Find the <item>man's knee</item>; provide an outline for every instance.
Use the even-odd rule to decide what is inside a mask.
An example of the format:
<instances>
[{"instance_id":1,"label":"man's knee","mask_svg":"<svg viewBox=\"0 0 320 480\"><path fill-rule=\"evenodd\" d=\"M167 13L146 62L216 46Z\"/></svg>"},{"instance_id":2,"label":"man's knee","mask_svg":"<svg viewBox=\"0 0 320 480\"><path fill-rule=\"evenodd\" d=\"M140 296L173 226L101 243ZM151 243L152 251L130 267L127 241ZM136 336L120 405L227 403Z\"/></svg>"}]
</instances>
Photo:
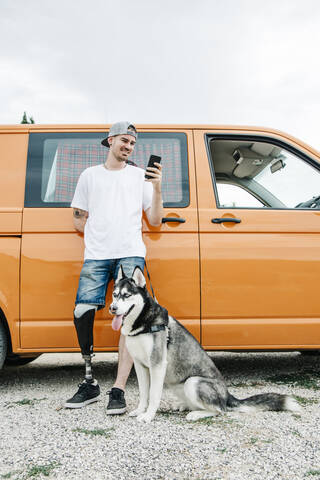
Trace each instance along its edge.
<instances>
[{"instance_id":1,"label":"man's knee","mask_svg":"<svg viewBox=\"0 0 320 480\"><path fill-rule=\"evenodd\" d=\"M95 313L97 310L97 306L92 304L83 304L79 303L81 304L77 304L74 310L74 316L75 318L79 318L83 315L88 311L93 309Z\"/></svg>"}]
</instances>

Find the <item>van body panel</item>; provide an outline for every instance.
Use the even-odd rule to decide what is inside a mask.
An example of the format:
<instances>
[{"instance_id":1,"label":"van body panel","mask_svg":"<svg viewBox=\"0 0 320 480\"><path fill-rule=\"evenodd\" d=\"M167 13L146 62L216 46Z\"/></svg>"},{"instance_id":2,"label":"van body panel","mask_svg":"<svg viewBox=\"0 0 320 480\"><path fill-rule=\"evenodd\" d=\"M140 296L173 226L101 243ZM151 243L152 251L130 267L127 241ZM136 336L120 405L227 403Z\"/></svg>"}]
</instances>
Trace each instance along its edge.
<instances>
[{"instance_id":1,"label":"van body panel","mask_svg":"<svg viewBox=\"0 0 320 480\"><path fill-rule=\"evenodd\" d=\"M83 258L83 239L80 233L68 233L48 234L40 233L38 234L25 234L22 241L21 270L21 347L26 349L53 348L77 348L77 343L72 314ZM168 311L188 327L196 337L200 340L200 306L199 275L198 234L186 234L174 233L166 234L148 233L144 237L148 253L147 262L153 287L159 302L165 304ZM117 347L119 333L112 330L111 325L112 318L109 314L107 306L111 303L111 287L109 287L106 299L106 308L96 313L94 335L95 347Z\"/></svg>"},{"instance_id":2,"label":"van body panel","mask_svg":"<svg viewBox=\"0 0 320 480\"><path fill-rule=\"evenodd\" d=\"M18 134L5 133L0 130L1 173L0 178L0 235L13 235L21 233L21 228L22 212L24 201L26 161L28 142L28 134L22 132Z\"/></svg>"},{"instance_id":3,"label":"van body panel","mask_svg":"<svg viewBox=\"0 0 320 480\"><path fill-rule=\"evenodd\" d=\"M22 210L16 209L13 211L7 211L3 209L0 212L0 236L13 236L21 233L22 214Z\"/></svg>"},{"instance_id":4,"label":"van body panel","mask_svg":"<svg viewBox=\"0 0 320 480\"><path fill-rule=\"evenodd\" d=\"M28 135L25 133L14 134L10 133L3 133L0 128L0 141L1 163L0 188L0 213L16 216L19 217L19 212L10 210L11 209L22 209L24 205L25 180L28 140ZM4 232L4 227L1 227L1 232ZM13 220L9 220L9 226ZM20 232L21 230L21 222L20 224Z\"/></svg>"},{"instance_id":5,"label":"van body panel","mask_svg":"<svg viewBox=\"0 0 320 480\"><path fill-rule=\"evenodd\" d=\"M215 125L136 125L140 133L180 133L186 136L188 161L189 201L182 207L165 207L164 218L177 218L177 222L166 222L158 227L151 227L144 216L142 222L143 237L147 248L147 265L156 297L169 313L181 321L202 344L207 349L263 350L282 349L320 349L320 306L317 299L320 274L320 209L244 208L226 208L219 205L207 138L218 136L256 136L265 141L279 142L309 158L311 162L320 163L320 153L300 140L277 130L261 127ZM0 127L1 172L0 179L0 264L3 274L0 279L0 306L9 325L13 351L17 353L79 351L72 315L79 276L83 260L83 235L73 228L72 209L65 205L28 204L24 208L24 200L29 134L47 134L90 133L92 139L97 132L104 136L110 125L93 125L17 125ZM111 329L111 319L107 307L96 314L94 334L95 351L116 351L120 334ZM213 218L237 218L241 223L212 223ZM110 304L112 287L109 287L105 305ZM39 176L38 166L31 175Z\"/></svg>"},{"instance_id":6,"label":"van body panel","mask_svg":"<svg viewBox=\"0 0 320 480\"><path fill-rule=\"evenodd\" d=\"M71 208L28 208L24 208L21 259L21 348L29 350L54 349L79 350L73 322L73 309L84 253L83 235L74 229ZM171 207L165 208L164 217L172 219L183 219L183 223L175 222L168 222L156 227L150 226L144 215L143 220L143 236L147 251L147 264L154 290L159 302L166 306L170 314L176 316L200 341L200 295L198 219L192 131L183 131L187 138L190 200L188 206L181 208ZM112 318L108 312L108 306L111 302L111 285L107 291L106 307L95 314L94 343L95 349L116 349L120 332L114 332L111 327Z\"/></svg>"},{"instance_id":7,"label":"van body panel","mask_svg":"<svg viewBox=\"0 0 320 480\"><path fill-rule=\"evenodd\" d=\"M309 349L320 349L319 332L319 318L259 318L259 320L253 319L216 319L206 320L206 343L203 347L209 350L286 350Z\"/></svg>"},{"instance_id":8,"label":"van body panel","mask_svg":"<svg viewBox=\"0 0 320 480\"><path fill-rule=\"evenodd\" d=\"M20 250L21 238L13 237L0 237L0 307L7 321L11 337L12 347L14 351L20 346L19 335L19 310L20 298L19 300L20 283L19 279L20 275Z\"/></svg>"},{"instance_id":9,"label":"van body panel","mask_svg":"<svg viewBox=\"0 0 320 480\"><path fill-rule=\"evenodd\" d=\"M267 348L274 344L289 348L302 344L310 348L320 344L320 305L318 301L318 280L320 276L320 212L316 210L273 209L217 208L208 154L204 140L205 136L216 132L208 130L195 132L195 149L197 161L201 271L202 343L207 348L227 348L231 345L236 348ZM212 223L212 219L227 217L239 219L242 223Z\"/></svg>"},{"instance_id":10,"label":"van body panel","mask_svg":"<svg viewBox=\"0 0 320 480\"><path fill-rule=\"evenodd\" d=\"M289 233L304 234L305 232L317 234L320 233L320 211L290 210L285 212L278 210L265 210L262 216L260 211L247 209L239 211L219 208L205 208L199 210L199 221L202 227L201 231L216 234L230 234L235 232L240 233ZM214 224L210 220L217 217L236 218L242 221L238 224L228 223Z\"/></svg>"},{"instance_id":11,"label":"van body panel","mask_svg":"<svg viewBox=\"0 0 320 480\"><path fill-rule=\"evenodd\" d=\"M32 233L54 233L75 233L73 222L73 218L72 209L68 208L25 208L23 215L23 232L27 234ZM165 209L165 217L171 218L184 219L185 223L173 222L164 223L159 227L154 227L148 224L145 215L143 215L142 228L143 233L150 232L159 232L168 233L181 232L185 233L190 232L194 233L198 231L198 214L196 205L192 205L193 199L188 208L177 208L171 207ZM78 235L83 235L78 232Z\"/></svg>"},{"instance_id":12,"label":"van body panel","mask_svg":"<svg viewBox=\"0 0 320 480\"><path fill-rule=\"evenodd\" d=\"M25 208L23 215L23 224L22 229L24 234L35 233L33 234L42 233L76 233L73 224L73 218L72 209L68 208Z\"/></svg>"}]
</instances>

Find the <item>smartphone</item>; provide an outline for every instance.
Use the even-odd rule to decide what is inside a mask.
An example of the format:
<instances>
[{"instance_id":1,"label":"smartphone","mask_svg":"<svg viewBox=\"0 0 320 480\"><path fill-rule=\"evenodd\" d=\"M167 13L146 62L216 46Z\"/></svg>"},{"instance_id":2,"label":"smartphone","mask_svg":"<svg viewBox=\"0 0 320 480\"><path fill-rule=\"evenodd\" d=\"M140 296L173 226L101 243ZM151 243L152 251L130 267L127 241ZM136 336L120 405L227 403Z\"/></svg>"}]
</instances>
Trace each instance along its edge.
<instances>
[{"instance_id":1,"label":"smartphone","mask_svg":"<svg viewBox=\"0 0 320 480\"><path fill-rule=\"evenodd\" d=\"M147 168L149 167L153 167L155 166L154 163L160 163L161 161L161 157L159 156L154 155L150 155L150 157L148 163ZM146 173L145 175L145 179L151 179L155 177L152 177Z\"/></svg>"}]
</instances>

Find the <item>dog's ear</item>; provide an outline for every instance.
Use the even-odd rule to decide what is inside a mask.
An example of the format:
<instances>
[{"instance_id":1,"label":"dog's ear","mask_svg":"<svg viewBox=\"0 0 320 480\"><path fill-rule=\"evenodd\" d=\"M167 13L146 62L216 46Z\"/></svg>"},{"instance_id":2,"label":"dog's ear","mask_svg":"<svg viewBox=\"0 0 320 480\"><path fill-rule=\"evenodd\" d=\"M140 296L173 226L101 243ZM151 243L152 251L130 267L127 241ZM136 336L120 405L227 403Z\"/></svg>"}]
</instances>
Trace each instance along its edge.
<instances>
[{"instance_id":1,"label":"dog's ear","mask_svg":"<svg viewBox=\"0 0 320 480\"><path fill-rule=\"evenodd\" d=\"M120 265L120 267L118 271L117 278L116 277L115 283L118 283L121 279L126 278L127 278L125 274L124 273L122 265Z\"/></svg>"},{"instance_id":2,"label":"dog's ear","mask_svg":"<svg viewBox=\"0 0 320 480\"><path fill-rule=\"evenodd\" d=\"M136 266L132 276L132 278L136 284L138 286L142 288L145 287L146 283L143 272L140 268L139 266Z\"/></svg>"}]
</instances>

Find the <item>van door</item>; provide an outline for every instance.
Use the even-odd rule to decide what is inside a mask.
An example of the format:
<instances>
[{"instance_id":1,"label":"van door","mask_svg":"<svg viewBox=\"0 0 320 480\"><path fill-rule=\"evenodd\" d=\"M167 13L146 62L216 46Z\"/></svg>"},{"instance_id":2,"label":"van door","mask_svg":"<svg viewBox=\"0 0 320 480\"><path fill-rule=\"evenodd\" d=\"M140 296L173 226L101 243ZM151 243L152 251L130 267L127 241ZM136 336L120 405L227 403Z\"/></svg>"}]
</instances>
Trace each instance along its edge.
<instances>
[{"instance_id":1,"label":"van door","mask_svg":"<svg viewBox=\"0 0 320 480\"><path fill-rule=\"evenodd\" d=\"M319 159L314 152L274 133L251 131L215 131L204 130L195 132L195 151L197 166L200 236L201 279L202 340L206 348L223 349L320 348L320 305L318 299L318 286L320 275L320 168Z\"/></svg>"},{"instance_id":2,"label":"van door","mask_svg":"<svg viewBox=\"0 0 320 480\"><path fill-rule=\"evenodd\" d=\"M0 130L1 171L0 180L0 293L0 314L1 320L6 319L10 332L12 352L17 352L20 346L19 327L20 300L19 296L20 282L20 258L22 213L23 209L26 163L28 140L28 132L24 125L10 127L2 126ZM2 350L0 357L4 358L4 345L1 345Z\"/></svg>"},{"instance_id":3,"label":"van door","mask_svg":"<svg viewBox=\"0 0 320 480\"><path fill-rule=\"evenodd\" d=\"M73 321L73 310L79 276L83 260L83 235L74 230L70 205L78 178L82 170L89 166L106 161L107 150L99 144L106 135L106 130L77 131L69 130L34 132L30 134L25 205L24 209L21 266L21 341L23 349L38 349L42 351L69 351L78 348ZM170 313L176 316L199 338L200 334L200 309L198 227L193 150L192 145L192 132L186 131L160 129L156 130L139 130L139 136L135 151L130 159L141 167L145 166L151 153L162 156L163 172L163 193L165 212L165 222L159 227L150 227L144 219L143 226L144 238L147 248L147 262L156 296L161 303L167 307ZM96 350L114 350L118 343L118 333L111 330L111 318L106 308L96 313L94 339ZM110 305L111 291L109 287L106 304Z\"/></svg>"}]
</instances>

